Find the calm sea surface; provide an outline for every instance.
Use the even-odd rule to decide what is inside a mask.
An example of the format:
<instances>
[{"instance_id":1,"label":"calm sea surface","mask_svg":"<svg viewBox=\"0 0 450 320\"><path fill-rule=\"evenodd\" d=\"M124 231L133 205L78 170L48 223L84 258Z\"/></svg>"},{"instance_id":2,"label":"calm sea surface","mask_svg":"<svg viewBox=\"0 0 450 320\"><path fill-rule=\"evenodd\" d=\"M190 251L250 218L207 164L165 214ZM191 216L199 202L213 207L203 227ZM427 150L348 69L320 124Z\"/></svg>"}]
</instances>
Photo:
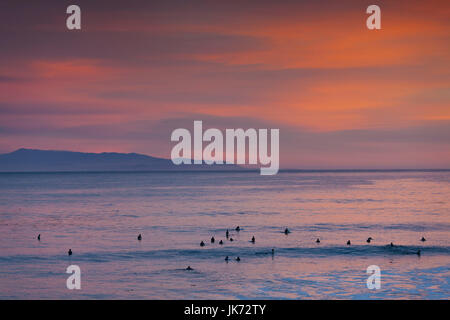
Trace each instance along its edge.
<instances>
[{"instance_id":1,"label":"calm sea surface","mask_svg":"<svg viewBox=\"0 0 450 320\"><path fill-rule=\"evenodd\" d=\"M429 172L283 172L275 176L260 176L258 172L188 173L64 173L0 174L0 299L39 299L43 298L82 299L345 299L450 299L450 171ZM81 290L67 290L65 268L74 264L81 268ZM381 270L381 290L369 290L366 285L368 265L378 265ZM225 238L226 228L230 230L233 243ZM292 231L287 236L282 231L287 227ZM257 239L254 245L250 241L253 235ZM368 236L374 239L370 244L366 243ZM70 258L67 254L69 248L74 252ZM214 244L209 243L212 236L217 240ZM231 262L225 262L224 257L229 255ZM195 270L185 271L188 264ZM142 234L142 241L137 240L137 234ZM241 232L233 231L239 224ZM35 238L41 233L41 242ZM198 246L203 239L205 247ZM241 262L233 261L239 255ZM423 235L427 242L419 241Z\"/></svg>"}]
</instances>

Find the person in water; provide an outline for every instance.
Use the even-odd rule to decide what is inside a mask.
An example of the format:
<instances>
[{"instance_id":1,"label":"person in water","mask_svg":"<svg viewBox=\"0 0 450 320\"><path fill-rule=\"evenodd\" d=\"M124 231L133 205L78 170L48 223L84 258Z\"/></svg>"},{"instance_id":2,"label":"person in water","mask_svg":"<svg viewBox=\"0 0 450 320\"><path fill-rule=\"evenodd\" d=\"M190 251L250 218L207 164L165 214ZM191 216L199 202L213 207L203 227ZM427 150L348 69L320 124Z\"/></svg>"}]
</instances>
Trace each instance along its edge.
<instances>
[{"instance_id":1,"label":"person in water","mask_svg":"<svg viewBox=\"0 0 450 320\"><path fill-rule=\"evenodd\" d=\"M137 238L140 242L142 239L142 237L140 233Z\"/></svg>"},{"instance_id":2,"label":"person in water","mask_svg":"<svg viewBox=\"0 0 450 320\"><path fill-rule=\"evenodd\" d=\"M221 239L219 242L219 245L223 245L223 241Z\"/></svg>"},{"instance_id":3,"label":"person in water","mask_svg":"<svg viewBox=\"0 0 450 320\"><path fill-rule=\"evenodd\" d=\"M255 237L253 236L251 240L252 243L255 243Z\"/></svg>"},{"instance_id":4,"label":"person in water","mask_svg":"<svg viewBox=\"0 0 450 320\"><path fill-rule=\"evenodd\" d=\"M390 244L390 247L394 247L394 245L392 241Z\"/></svg>"},{"instance_id":5,"label":"person in water","mask_svg":"<svg viewBox=\"0 0 450 320\"><path fill-rule=\"evenodd\" d=\"M239 256L236 258L236 261L240 262L239 261L241 260Z\"/></svg>"},{"instance_id":6,"label":"person in water","mask_svg":"<svg viewBox=\"0 0 450 320\"><path fill-rule=\"evenodd\" d=\"M228 240L229 236L229 231L227 228L226 233L226 237Z\"/></svg>"},{"instance_id":7,"label":"person in water","mask_svg":"<svg viewBox=\"0 0 450 320\"><path fill-rule=\"evenodd\" d=\"M316 243L320 243L320 239L318 237L316 240Z\"/></svg>"},{"instance_id":8,"label":"person in water","mask_svg":"<svg viewBox=\"0 0 450 320\"><path fill-rule=\"evenodd\" d=\"M284 232L286 235L290 233L289 229L287 228L285 228Z\"/></svg>"},{"instance_id":9,"label":"person in water","mask_svg":"<svg viewBox=\"0 0 450 320\"><path fill-rule=\"evenodd\" d=\"M213 236L211 239L211 243L214 243L215 242L215 238Z\"/></svg>"},{"instance_id":10,"label":"person in water","mask_svg":"<svg viewBox=\"0 0 450 320\"><path fill-rule=\"evenodd\" d=\"M38 241L40 241L41 235L39 234L37 238Z\"/></svg>"},{"instance_id":11,"label":"person in water","mask_svg":"<svg viewBox=\"0 0 450 320\"><path fill-rule=\"evenodd\" d=\"M419 249L416 254L419 256L421 256L421 250Z\"/></svg>"},{"instance_id":12,"label":"person in water","mask_svg":"<svg viewBox=\"0 0 450 320\"><path fill-rule=\"evenodd\" d=\"M233 242L231 241L233 241L235 240L231 237L230 236L229 241Z\"/></svg>"},{"instance_id":13,"label":"person in water","mask_svg":"<svg viewBox=\"0 0 450 320\"><path fill-rule=\"evenodd\" d=\"M229 262L227 261L229 261L229 257L227 255L225 258L225 261Z\"/></svg>"},{"instance_id":14,"label":"person in water","mask_svg":"<svg viewBox=\"0 0 450 320\"><path fill-rule=\"evenodd\" d=\"M205 246L205 244L202 240L200 244L201 247Z\"/></svg>"},{"instance_id":15,"label":"person in water","mask_svg":"<svg viewBox=\"0 0 450 320\"><path fill-rule=\"evenodd\" d=\"M189 266L184 270L192 271L190 270L195 270Z\"/></svg>"},{"instance_id":16,"label":"person in water","mask_svg":"<svg viewBox=\"0 0 450 320\"><path fill-rule=\"evenodd\" d=\"M69 249L68 254L70 257L72 255L72 251L73 250Z\"/></svg>"},{"instance_id":17,"label":"person in water","mask_svg":"<svg viewBox=\"0 0 450 320\"><path fill-rule=\"evenodd\" d=\"M373 239L374 238L370 237L365 241L368 243L370 243Z\"/></svg>"},{"instance_id":18,"label":"person in water","mask_svg":"<svg viewBox=\"0 0 450 320\"><path fill-rule=\"evenodd\" d=\"M347 245L351 245L351 241L349 239L347 242Z\"/></svg>"},{"instance_id":19,"label":"person in water","mask_svg":"<svg viewBox=\"0 0 450 320\"><path fill-rule=\"evenodd\" d=\"M238 226L234 229L238 232L240 231L240 227Z\"/></svg>"},{"instance_id":20,"label":"person in water","mask_svg":"<svg viewBox=\"0 0 450 320\"><path fill-rule=\"evenodd\" d=\"M423 236L421 239L422 242L425 242L426 240Z\"/></svg>"}]
</instances>

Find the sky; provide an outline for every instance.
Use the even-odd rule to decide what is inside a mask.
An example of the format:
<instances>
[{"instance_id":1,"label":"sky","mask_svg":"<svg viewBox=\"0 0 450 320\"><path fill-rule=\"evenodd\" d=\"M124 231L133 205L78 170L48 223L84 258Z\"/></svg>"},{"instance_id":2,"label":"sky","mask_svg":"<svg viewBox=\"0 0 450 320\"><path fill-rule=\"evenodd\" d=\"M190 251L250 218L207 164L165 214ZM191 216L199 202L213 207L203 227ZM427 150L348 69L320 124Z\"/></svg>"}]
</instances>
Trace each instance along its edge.
<instances>
[{"instance_id":1,"label":"sky","mask_svg":"<svg viewBox=\"0 0 450 320\"><path fill-rule=\"evenodd\" d=\"M224 0L210 1L154 1L142 0L112 1L60 0L44 1L2 0L0 4L0 154L23 147L28 148L93 152L134 152L168 158L174 143L170 141L171 132L178 127L193 130L193 120L202 120L204 128L280 128L280 168L319 169L450 168L450 5L448 1L303 1L299 0L273 1ZM81 30L67 30L66 25L66 7L75 3L81 7ZM366 8L373 3L381 7L381 30L368 30Z\"/></svg>"}]
</instances>

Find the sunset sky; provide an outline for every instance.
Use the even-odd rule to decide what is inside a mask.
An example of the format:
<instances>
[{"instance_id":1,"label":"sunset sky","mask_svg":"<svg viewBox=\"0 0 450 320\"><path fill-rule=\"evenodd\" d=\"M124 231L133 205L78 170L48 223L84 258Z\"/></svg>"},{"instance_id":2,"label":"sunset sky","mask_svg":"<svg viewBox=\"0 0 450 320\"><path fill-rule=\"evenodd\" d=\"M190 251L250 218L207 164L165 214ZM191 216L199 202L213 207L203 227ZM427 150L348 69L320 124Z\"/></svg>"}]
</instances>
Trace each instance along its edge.
<instances>
[{"instance_id":1,"label":"sunset sky","mask_svg":"<svg viewBox=\"0 0 450 320\"><path fill-rule=\"evenodd\" d=\"M0 4L0 153L10 152L21 147L92 152L135 152L168 158L173 144L169 136L175 128L193 128L193 120L202 120L205 127L226 128L280 128L280 167L288 168L450 168L450 1L264 1L227 0L205 1L136 1L64 0L44 1L2 0ZM66 29L66 7L71 4L80 5L82 13L82 30L70 31ZM367 30L366 7L375 3L381 7L381 30Z\"/></svg>"}]
</instances>

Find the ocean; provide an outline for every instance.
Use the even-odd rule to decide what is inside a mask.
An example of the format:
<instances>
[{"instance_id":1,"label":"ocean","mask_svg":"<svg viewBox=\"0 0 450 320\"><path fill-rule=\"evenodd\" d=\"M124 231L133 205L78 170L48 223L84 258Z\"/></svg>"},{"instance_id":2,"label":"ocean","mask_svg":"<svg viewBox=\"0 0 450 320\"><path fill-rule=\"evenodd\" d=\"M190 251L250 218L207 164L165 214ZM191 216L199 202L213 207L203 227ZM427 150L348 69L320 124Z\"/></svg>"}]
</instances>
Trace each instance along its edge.
<instances>
[{"instance_id":1,"label":"ocean","mask_svg":"<svg viewBox=\"0 0 450 320\"><path fill-rule=\"evenodd\" d=\"M257 172L190 172L0 173L0 299L450 299L450 171L349 171L286 171L274 176L262 176ZM68 290L66 268L75 264L81 269L81 290ZM380 289L367 289L367 266L377 265L381 270ZM227 240L224 233L228 229L234 241ZM66 253L70 248L74 252L71 257ZM138 233L142 235L142 241L137 240ZM286 227L292 232L283 234ZM365 241L372 236L371 244ZM207 245L199 247L202 240Z\"/></svg>"}]
</instances>

